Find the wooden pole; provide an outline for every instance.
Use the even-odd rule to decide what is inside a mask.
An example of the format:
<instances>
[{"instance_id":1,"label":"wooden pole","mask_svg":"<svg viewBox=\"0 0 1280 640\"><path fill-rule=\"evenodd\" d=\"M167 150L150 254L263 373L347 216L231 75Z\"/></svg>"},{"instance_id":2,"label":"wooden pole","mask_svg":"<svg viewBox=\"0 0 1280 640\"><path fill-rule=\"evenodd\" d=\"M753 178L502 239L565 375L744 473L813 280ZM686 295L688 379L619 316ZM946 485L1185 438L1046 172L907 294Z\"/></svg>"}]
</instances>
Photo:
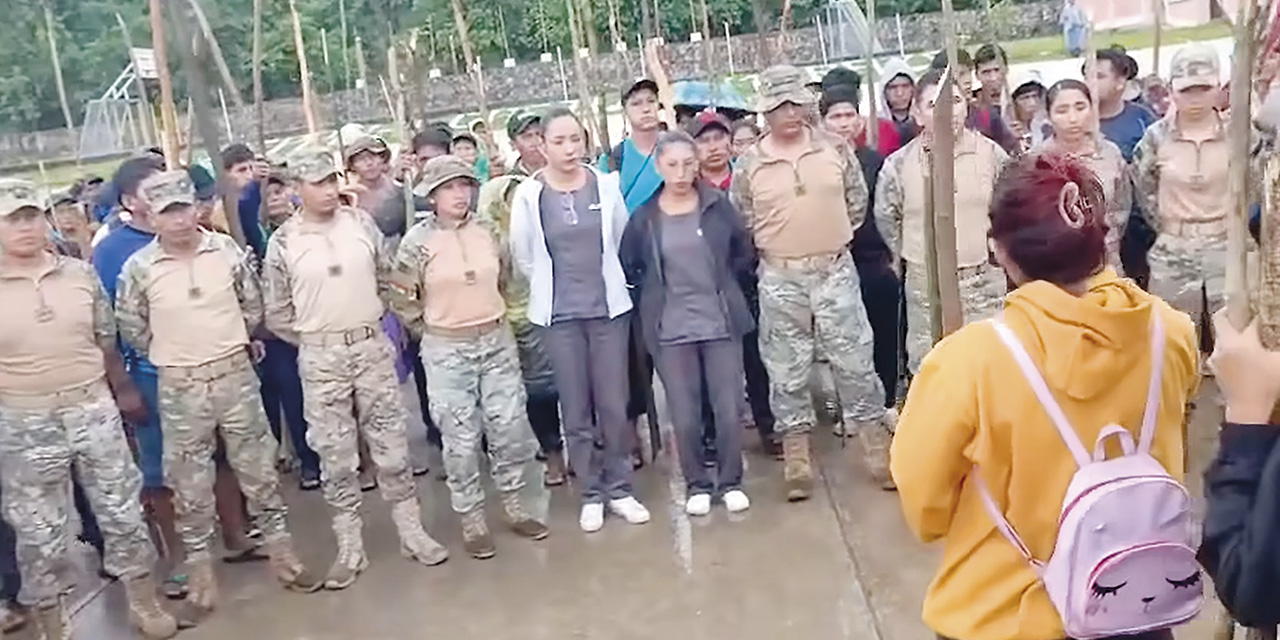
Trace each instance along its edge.
<instances>
[{"instance_id":1,"label":"wooden pole","mask_svg":"<svg viewBox=\"0 0 1280 640\"><path fill-rule=\"evenodd\" d=\"M164 19L161 0L148 0L152 35L152 43L161 92L160 111L163 130L162 141L162 148L167 170L177 169L179 152L178 143L179 134L172 82L168 64L164 31Z\"/></svg>"},{"instance_id":2,"label":"wooden pole","mask_svg":"<svg viewBox=\"0 0 1280 640\"><path fill-rule=\"evenodd\" d=\"M566 0L566 4L573 51L571 55L574 63L575 80L579 101L578 113L586 115L583 119L587 125L588 132L593 141L598 141L602 138L597 130L598 124L594 116L595 109L591 99L586 67L579 52L584 47L581 25L578 20L578 12L575 0Z\"/></svg>"},{"instance_id":3,"label":"wooden pole","mask_svg":"<svg viewBox=\"0 0 1280 640\"><path fill-rule=\"evenodd\" d=\"M1089 126L1097 137L1100 130L1100 119L1098 115L1098 95L1096 71L1097 52L1091 17L1086 28L1086 56L1085 60L1086 82L1089 89L1092 103L1091 107L1094 117Z\"/></svg>"},{"instance_id":4,"label":"wooden pole","mask_svg":"<svg viewBox=\"0 0 1280 640\"><path fill-rule=\"evenodd\" d=\"M242 108L245 104L223 55L222 50L207 18L198 0L189 0L189 4L211 53L224 85L231 95L233 104L238 108Z\"/></svg>"},{"instance_id":5,"label":"wooden pole","mask_svg":"<svg viewBox=\"0 0 1280 640\"><path fill-rule=\"evenodd\" d=\"M604 95L598 92L600 88L599 79L594 75L588 79L588 84L594 84L594 102L591 110L596 119L596 126L598 137L593 141L602 148L608 149L612 147L611 143ZM586 37L586 41L591 61L597 60L599 55L599 44L595 26L593 0L576 0L580 5L580 22L581 28Z\"/></svg>"},{"instance_id":6,"label":"wooden pole","mask_svg":"<svg viewBox=\"0 0 1280 640\"><path fill-rule=\"evenodd\" d=\"M867 122L867 140L870 150L878 150L879 123L877 112L877 85L875 65L875 50L878 39L875 0L866 0L867 9L868 39L865 57L866 69L868 105Z\"/></svg>"},{"instance_id":7,"label":"wooden pole","mask_svg":"<svg viewBox=\"0 0 1280 640\"><path fill-rule=\"evenodd\" d=\"M1225 297L1228 319L1237 330L1246 327L1252 318L1247 287L1247 221L1250 202L1248 186L1251 138L1251 94L1254 53L1253 47L1256 10L1253 2L1242 2L1235 27L1234 67L1231 81L1230 104L1231 109L1228 133L1231 151L1229 155L1229 176L1233 205L1227 217L1227 253L1225 265Z\"/></svg>"},{"instance_id":8,"label":"wooden pole","mask_svg":"<svg viewBox=\"0 0 1280 640\"><path fill-rule=\"evenodd\" d=\"M349 42L349 36L345 0L339 0L339 10L343 60L345 79L345 89L351 90L352 77L348 44Z\"/></svg>"},{"instance_id":9,"label":"wooden pole","mask_svg":"<svg viewBox=\"0 0 1280 640\"><path fill-rule=\"evenodd\" d=\"M254 0L253 9L252 67L256 141L259 153L266 155L265 118L265 110L262 74L263 54L262 22L263 0Z\"/></svg>"},{"instance_id":10,"label":"wooden pole","mask_svg":"<svg viewBox=\"0 0 1280 640\"><path fill-rule=\"evenodd\" d=\"M962 328L963 318L959 296L956 247L954 150L956 133L953 128L954 109L963 107L955 104L954 97L958 85L955 75L957 69L958 51L952 0L942 0L944 32L949 62L949 68L938 91L934 109L933 143L931 151L934 233L932 247L935 252L936 269L932 274L936 281L936 286L933 311L939 331L938 339Z\"/></svg>"},{"instance_id":11,"label":"wooden pole","mask_svg":"<svg viewBox=\"0 0 1280 640\"><path fill-rule=\"evenodd\" d=\"M55 26L52 9L48 0L42 0L44 18L48 43L50 51L51 61L54 69L56 86L67 130L74 133L75 127L66 92L56 39Z\"/></svg>"},{"instance_id":12,"label":"wooden pole","mask_svg":"<svg viewBox=\"0 0 1280 640\"><path fill-rule=\"evenodd\" d=\"M462 44L464 62L467 74L472 78L475 88L480 115L488 127L490 117L485 89L480 68L480 62L473 49L466 12L462 0L451 0L450 3L454 17L457 31Z\"/></svg>"},{"instance_id":13,"label":"wooden pole","mask_svg":"<svg viewBox=\"0 0 1280 640\"><path fill-rule=\"evenodd\" d=\"M138 95L141 117L139 118L143 136L153 144L158 138L155 131L155 117L144 82L137 68L136 62L133 57L133 45L130 32L122 16L117 12L115 16L122 33L122 37L130 60L134 67L134 86Z\"/></svg>"},{"instance_id":14,"label":"wooden pole","mask_svg":"<svg viewBox=\"0 0 1280 640\"><path fill-rule=\"evenodd\" d=\"M1161 63L1161 51L1165 18L1165 0L1152 0L1154 12L1154 33L1153 48L1152 75L1159 76Z\"/></svg>"},{"instance_id":15,"label":"wooden pole","mask_svg":"<svg viewBox=\"0 0 1280 640\"><path fill-rule=\"evenodd\" d=\"M296 54L299 66L302 88L302 97L304 116L309 135L317 134L317 122L314 111L313 99L311 80L305 49L305 45L296 4L296 0L289 0L289 7L291 16Z\"/></svg>"}]
</instances>

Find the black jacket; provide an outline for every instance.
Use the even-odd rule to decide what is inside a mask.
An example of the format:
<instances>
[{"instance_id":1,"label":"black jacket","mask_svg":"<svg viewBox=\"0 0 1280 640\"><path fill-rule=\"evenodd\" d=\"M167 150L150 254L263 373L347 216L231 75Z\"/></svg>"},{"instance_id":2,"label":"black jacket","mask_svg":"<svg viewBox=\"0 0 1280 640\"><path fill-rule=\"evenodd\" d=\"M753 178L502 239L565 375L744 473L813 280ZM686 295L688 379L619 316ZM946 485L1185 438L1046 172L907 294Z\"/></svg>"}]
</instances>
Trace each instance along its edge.
<instances>
[{"instance_id":1,"label":"black jacket","mask_svg":"<svg viewBox=\"0 0 1280 640\"><path fill-rule=\"evenodd\" d=\"M739 283L753 274L756 266L756 256L751 239L742 222L741 215L719 189L698 182L697 187L699 198L699 212L704 239L712 255L719 295L726 313L730 334L738 339L755 329L753 315ZM633 214L624 232L619 249L620 261L638 311L643 336L651 354L659 347L658 330L664 307L666 286L660 248L663 215L658 205L660 190Z\"/></svg>"},{"instance_id":2,"label":"black jacket","mask_svg":"<svg viewBox=\"0 0 1280 640\"><path fill-rule=\"evenodd\" d=\"M1213 579L1219 598L1238 622L1249 627L1272 627L1280 623L1280 445L1280 426L1225 424L1221 432L1219 455L1205 475L1208 505L1199 560Z\"/></svg>"}]
</instances>

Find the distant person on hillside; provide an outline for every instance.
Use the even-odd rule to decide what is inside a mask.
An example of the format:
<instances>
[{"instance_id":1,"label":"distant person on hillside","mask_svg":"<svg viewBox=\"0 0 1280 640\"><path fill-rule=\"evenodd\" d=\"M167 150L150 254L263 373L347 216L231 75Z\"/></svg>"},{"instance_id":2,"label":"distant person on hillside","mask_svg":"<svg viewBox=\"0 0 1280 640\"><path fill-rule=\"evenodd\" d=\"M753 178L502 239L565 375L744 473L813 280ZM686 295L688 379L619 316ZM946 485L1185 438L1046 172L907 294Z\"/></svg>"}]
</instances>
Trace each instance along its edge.
<instances>
[{"instance_id":1,"label":"distant person on hillside","mask_svg":"<svg viewBox=\"0 0 1280 640\"><path fill-rule=\"evenodd\" d=\"M1060 15L1059 22L1063 30L1065 48L1068 54L1073 57L1082 55L1086 45L1088 19L1083 10L1075 0L1065 0L1065 5Z\"/></svg>"}]
</instances>

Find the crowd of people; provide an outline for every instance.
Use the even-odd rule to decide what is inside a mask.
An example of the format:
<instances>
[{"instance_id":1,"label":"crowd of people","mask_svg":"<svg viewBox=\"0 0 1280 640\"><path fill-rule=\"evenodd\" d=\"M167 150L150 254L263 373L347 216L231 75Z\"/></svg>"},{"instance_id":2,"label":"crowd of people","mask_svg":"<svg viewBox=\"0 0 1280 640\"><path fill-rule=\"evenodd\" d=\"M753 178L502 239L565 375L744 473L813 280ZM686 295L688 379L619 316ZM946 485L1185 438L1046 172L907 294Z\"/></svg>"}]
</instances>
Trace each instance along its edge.
<instances>
[{"instance_id":1,"label":"crowd of people","mask_svg":"<svg viewBox=\"0 0 1280 640\"><path fill-rule=\"evenodd\" d=\"M541 464L546 486L573 485L583 532L599 532L609 514L636 526L651 519L631 480L640 464L640 417L654 418L654 371L667 401L689 516L751 508L743 483L744 431L757 431L763 453L782 460L782 494L793 502L814 492L815 367L830 367L834 383L831 421L837 436L857 439L873 482L900 493L909 525L925 540L946 540L943 567L926 600L925 622L953 640L1058 640L1071 630L1016 547L992 532L1020 531L1027 559L1048 560L1057 536L1057 506L1080 462L1055 442L1047 398L1016 385L1037 368L1085 443L1142 425L1142 446L1176 482L1183 477L1184 421L1208 345L1195 326L1221 304L1229 155L1216 50L1193 43L1176 52L1167 93L1137 86L1137 63L1117 47L1100 51L1088 78L1008 80L1008 60L998 45L986 45L949 67L944 53L919 78L902 60L888 63L866 114L859 73L838 67L816 82L795 66L775 66L760 74L756 116L733 121L711 109L667 122L659 84L645 78L622 87L627 137L613 149L593 149L584 123L569 109L517 112L505 127L516 157L509 162L483 122L461 133L428 123L395 156L386 141L358 132L338 150L309 146L276 165L235 143L218 158L237 207L230 221L204 168L170 170L156 151L127 159L110 180L88 179L48 199L23 180L0 180L0 298L14 311L0 320L0 480L6 525L0 530L6 629L32 621L46 638L68 638L68 489L73 489L83 538L99 550L103 574L125 583L132 623L148 638L169 638L216 608L215 531L231 562L263 561L280 586L298 592L348 588L368 566L360 508L362 492L377 489L390 507L404 557L428 566L446 561L450 552L424 529L415 477L434 469L446 482L468 556L487 559L498 552L485 509L484 455L508 528L537 541L552 533L521 499L529 465ZM927 253L935 105L953 101L956 259L964 328L934 348ZM1252 333L1218 322L1216 366L1232 423L1266 423L1280 383L1240 374L1251 363L1277 370ZM276 451L287 428L300 490L322 490L338 545L324 576L303 565L293 550ZM1238 576L1258 549L1232 543L1255 514L1212 504L1202 561ZM1261 457L1239 444L1275 441L1254 424L1224 430L1223 482L1260 484ZM432 456L411 460L403 385L412 377ZM1259 127L1254 153L1269 153L1267 127ZM1228 457L1249 456L1249 481ZM159 593L182 603L171 613Z\"/></svg>"}]
</instances>

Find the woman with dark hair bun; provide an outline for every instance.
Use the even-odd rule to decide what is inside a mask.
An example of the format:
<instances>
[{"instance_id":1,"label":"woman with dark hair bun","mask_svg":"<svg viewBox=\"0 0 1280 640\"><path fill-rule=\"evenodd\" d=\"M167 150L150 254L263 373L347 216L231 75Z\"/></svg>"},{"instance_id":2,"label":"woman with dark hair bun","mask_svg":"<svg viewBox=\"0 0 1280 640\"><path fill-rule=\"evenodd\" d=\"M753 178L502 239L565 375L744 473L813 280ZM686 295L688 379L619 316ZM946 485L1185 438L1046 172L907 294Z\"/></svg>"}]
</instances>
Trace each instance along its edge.
<instances>
[{"instance_id":1,"label":"woman with dark hair bun","mask_svg":"<svg viewBox=\"0 0 1280 640\"><path fill-rule=\"evenodd\" d=\"M1133 199L1132 174L1118 146L1098 135L1095 127L1097 115L1088 85L1078 80L1066 79L1054 84L1047 92L1047 104L1053 136L1037 149L1041 152L1071 155L1081 160L1097 177L1104 191L1105 209L1107 263L1121 273L1120 248Z\"/></svg>"},{"instance_id":2,"label":"woman with dark hair bun","mask_svg":"<svg viewBox=\"0 0 1280 640\"><path fill-rule=\"evenodd\" d=\"M991 242L995 257L1018 288L1006 297L1003 313L992 321L971 323L943 340L927 355L909 391L890 456L906 520L920 539L945 543L942 564L925 600L925 623L942 638L958 640L1058 640L1069 636L1035 569L1021 553L1044 563L1056 547L1062 504L1078 468L1076 450L1091 449L1103 433L1146 443L1153 459L1177 482L1184 478L1182 427L1186 401L1198 382L1197 345L1191 320L1106 266L1105 190L1084 162L1069 155L1046 153L1024 156L1002 172L990 208ZM1155 583L1150 594L1139 584L1115 587L1107 604L1117 608L1169 595ZM1137 512L1130 520L1106 523L1112 535L1126 532L1147 514ZM1130 640L1171 640L1172 633L1167 629L1126 637ZM1150 395L1151 401L1149 438L1139 438ZM1006 537L1012 530L1024 545L1022 553ZM1052 402L1042 404L1033 388L1037 383ZM1049 412L1055 403L1065 419L1054 423Z\"/></svg>"}]
</instances>

